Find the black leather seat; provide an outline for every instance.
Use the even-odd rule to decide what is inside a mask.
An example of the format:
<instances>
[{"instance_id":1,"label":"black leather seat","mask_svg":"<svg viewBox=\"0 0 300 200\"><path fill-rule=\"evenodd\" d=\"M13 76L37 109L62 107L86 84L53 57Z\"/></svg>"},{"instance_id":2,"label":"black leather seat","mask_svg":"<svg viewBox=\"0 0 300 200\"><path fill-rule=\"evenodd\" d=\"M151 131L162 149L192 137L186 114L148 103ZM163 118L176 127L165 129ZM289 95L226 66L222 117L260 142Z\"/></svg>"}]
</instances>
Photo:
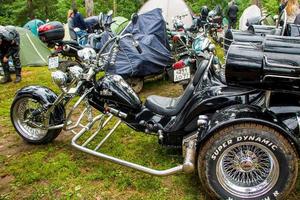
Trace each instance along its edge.
<instances>
[{"instance_id":1,"label":"black leather seat","mask_svg":"<svg viewBox=\"0 0 300 200\"><path fill-rule=\"evenodd\" d=\"M149 96L146 101L145 105L148 109L157 114L165 116L174 116L176 115L182 110L186 103L191 97L197 85L201 80L209 62L205 60L201 63L196 72L193 79L186 89L183 95L177 98L172 98L157 96Z\"/></svg>"}]
</instances>

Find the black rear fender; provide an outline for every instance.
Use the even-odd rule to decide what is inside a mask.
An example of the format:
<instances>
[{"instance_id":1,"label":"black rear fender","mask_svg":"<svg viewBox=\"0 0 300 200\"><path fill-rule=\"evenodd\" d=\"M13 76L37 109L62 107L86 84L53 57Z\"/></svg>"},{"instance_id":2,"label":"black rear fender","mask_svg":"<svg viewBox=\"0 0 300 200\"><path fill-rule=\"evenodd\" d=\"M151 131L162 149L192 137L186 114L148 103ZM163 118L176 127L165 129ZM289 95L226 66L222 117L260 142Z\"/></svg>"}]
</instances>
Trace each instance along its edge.
<instances>
[{"instance_id":1,"label":"black rear fender","mask_svg":"<svg viewBox=\"0 0 300 200\"><path fill-rule=\"evenodd\" d=\"M210 118L208 126L206 130L199 137L199 148L203 144L218 131L233 125L241 124L246 123L254 123L262 125L267 126L274 129L280 133L289 140L291 144L295 147L300 156L300 142L299 138L294 135L292 130L289 129L284 123L277 119L275 115L271 112L267 111L263 111L263 109L259 107L247 105L235 105L226 108L217 112Z\"/></svg>"}]
</instances>

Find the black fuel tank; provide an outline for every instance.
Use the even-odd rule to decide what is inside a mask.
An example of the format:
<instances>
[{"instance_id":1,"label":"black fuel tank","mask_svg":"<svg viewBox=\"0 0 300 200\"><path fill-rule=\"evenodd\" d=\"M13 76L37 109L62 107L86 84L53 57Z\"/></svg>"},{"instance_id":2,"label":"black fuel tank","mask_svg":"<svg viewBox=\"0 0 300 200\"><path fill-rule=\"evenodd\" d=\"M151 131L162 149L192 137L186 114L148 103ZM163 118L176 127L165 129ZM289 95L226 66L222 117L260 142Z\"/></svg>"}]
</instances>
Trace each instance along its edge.
<instances>
[{"instance_id":1,"label":"black fuel tank","mask_svg":"<svg viewBox=\"0 0 300 200\"><path fill-rule=\"evenodd\" d=\"M142 103L138 96L134 91L124 80L121 76L117 75L107 75L97 81L99 82L98 83L96 87L96 90L97 94L94 94L94 102L96 98L99 101L107 103L109 105L113 105L117 106L122 110L137 110L141 109L142 105Z\"/></svg>"}]
</instances>

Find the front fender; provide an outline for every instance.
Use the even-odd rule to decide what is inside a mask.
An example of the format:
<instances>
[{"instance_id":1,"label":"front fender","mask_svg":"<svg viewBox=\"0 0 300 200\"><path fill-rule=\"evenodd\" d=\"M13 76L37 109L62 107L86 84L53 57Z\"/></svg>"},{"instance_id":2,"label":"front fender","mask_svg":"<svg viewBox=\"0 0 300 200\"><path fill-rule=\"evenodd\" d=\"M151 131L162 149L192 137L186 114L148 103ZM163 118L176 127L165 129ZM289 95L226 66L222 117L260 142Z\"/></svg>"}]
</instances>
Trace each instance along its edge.
<instances>
[{"instance_id":1,"label":"front fender","mask_svg":"<svg viewBox=\"0 0 300 200\"><path fill-rule=\"evenodd\" d=\"M41 100L44 104L44 106L48 108L51 104L52 105L57 98L57 95L50 89L46 87L40 86L27 86L23 88L19 90L18 90L15 96L15 99L21 96L22 96L26 95L31 97L35 97L35 99Z\"/></svg>"},{"instance_id":2,"label":"front fender","mask_svg":"<svg viewBox=\"0 0 300 200\"><path fill-rule=\"evenodd\" d=\"M23 88L19 90L18 90L15 96L15 100L25 96L30 97L43 103L43 106L46 110L50 108L58 97L52 90L46 87L40 86L27 86ZM64 122L65 118L65 110L63 105L57 105L52 114L53 119L55 124L60 124Z\"/></svg>"},{"instance_id":3,"label":"front fender","mask_svg":"<svg viewBox=\"0 0 300 200\"><path fill-rule=\"evenodd\" d=\"M219 111L212 116L210 120L207 128L205 132L199 137L200 145L214 135L214 133L220 130L233 125L244 123L255 123L267 126L276 130L289 140L292 145L296 148L300 155L300 141L293 133L284 123L277 119L275 115L271 112L262 110L262 108L260 107L248 105L234 105Z\"/></svg>"}]
</instances>

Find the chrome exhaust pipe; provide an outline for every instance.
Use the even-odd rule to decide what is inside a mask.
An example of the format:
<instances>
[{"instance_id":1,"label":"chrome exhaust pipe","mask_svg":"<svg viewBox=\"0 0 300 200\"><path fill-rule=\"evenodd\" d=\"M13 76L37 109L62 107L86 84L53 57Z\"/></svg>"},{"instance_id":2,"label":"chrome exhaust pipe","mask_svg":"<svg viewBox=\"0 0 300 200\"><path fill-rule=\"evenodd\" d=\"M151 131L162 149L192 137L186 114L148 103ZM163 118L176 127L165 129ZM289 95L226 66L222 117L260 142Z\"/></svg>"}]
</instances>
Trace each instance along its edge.
<instances>
[{"instance_id":1,"label":"chrome exhaust pipe","mask_svg":"<svg viewBox=\"0 0 300 200\"><path fill-rule=\"evenodd\" d=\"M186 149L186 153L183 165L183 172L187 174L193 173L195 170L196 153L196 140L192 140L188 142Z\"/></svg>"}]
</instances>

